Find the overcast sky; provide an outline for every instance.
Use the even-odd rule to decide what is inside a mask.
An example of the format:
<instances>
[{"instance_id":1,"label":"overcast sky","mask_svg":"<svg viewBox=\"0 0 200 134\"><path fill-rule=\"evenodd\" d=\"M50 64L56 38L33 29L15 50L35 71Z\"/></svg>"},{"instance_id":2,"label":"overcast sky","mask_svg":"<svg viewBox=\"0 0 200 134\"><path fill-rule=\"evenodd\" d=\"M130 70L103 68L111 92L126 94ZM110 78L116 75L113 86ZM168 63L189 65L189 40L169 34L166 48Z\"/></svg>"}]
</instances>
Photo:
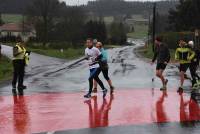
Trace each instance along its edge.
<instances>
[{"instance_id":1,"label":"overcast sky","mask_svg":"<svg viewBox=\"0 0 200 134\"><path fill-rule=\"evenodd\" d=\"M96 1L94 0L62 0L60 1L65 1L67 5L77 5L80 4L78 5L87 4L88 1ZM161 1L159 0L124 0L127 1Z\"/></svg>"}]
</instances>

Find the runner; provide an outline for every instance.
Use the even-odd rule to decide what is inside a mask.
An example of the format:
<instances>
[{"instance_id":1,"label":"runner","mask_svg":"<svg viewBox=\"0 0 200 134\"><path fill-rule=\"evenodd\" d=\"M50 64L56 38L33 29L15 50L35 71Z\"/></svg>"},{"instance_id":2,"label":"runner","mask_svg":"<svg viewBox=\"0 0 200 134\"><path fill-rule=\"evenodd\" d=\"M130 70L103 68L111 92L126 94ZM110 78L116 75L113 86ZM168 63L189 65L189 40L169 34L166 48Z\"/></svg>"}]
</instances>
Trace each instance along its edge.
<instances>
[{"instance_id":1,"label":"runner","mask_svg":"<svg viewBox=\"0 0 200 134\"><path fill-rule=\"evenodd\" d=\"M187 43L183 40L180 40L179 42L179 46L176 50L175 55L175 60L178 60L180 64L179 70L180 72L180 86L178 90L177 91L177 92L182 93L183 91L183 86L185 78L184 75L189 67L192 59L194 58L195 54L192 50L191 52L191 49L187 47Z\"/></svg>"},{"instance_id":2,"label":"runner","mask_svg":"<svg viewBox=\"0 0 200 134\"><path fill-rule=\"evenodd\" d=\"M194 58L191 60L191 62L190 67L189 67L192 79L192 86L197 83L197 79L199 82L200 78L197 73L198 72L196 72L199 65L200 53L200 51L199 50L195 48L194 43L193 41L189 41L188 44L191 49L195 54Z\"/></svg>"},{"instance_id":3,"label":"runner","mask_svg":"<svg viewBox=\"0 0 200 134\"><path fill-rule=\"evenodd\" d=\"M162 90L166 90L167 87L166 87L168 80L164 78L163 73L167 65L170 60L170 53L168 48L167 45L162 42L162 37L157 37L155 41L156 47L156 48L153 59L152 60L152 66L155 61L157 58L156 74L157 77L161 79L163 86L163 87L159 89Z\"/></svg>"},{"instance_id":4,"label":"runner","mask_svg":"<svg viewBox=\"0 0 200 134\"><path fill-rule=\"evenodd\" d=\"M86 42L87 48L85 50L86 59L88 60L89 67L90 71L89 84L89 92L85 95L83 96L86 98L90 98L91 96L92 91L93 87L93 80L94 80L99 84L103 91L103 97L104 99L107 93L107 89L104 86L102 82L99 78L98 75L99 75L101 71L98 63L98 60L101 59L102 55L100 51L95 47L93 45L93 40L89 38L88 38Z\"/></svg>"},{"instance_id":5,"label":"runner","mask_svg":"<svg viewBox=\"0 0 200 134\"><path fill-rule=\"evenodd\" d=\"M101 42L97 42L96 46L100 51L102 55L102 57L99 61L100 68L102 72L104 77L107 81L110 87L110 93L112 94L114 92L114 88L112 84L112 82L108 75L108 69L109 69L107 61L108 59L107 52L103 47L102 43ZM96 93L97 91L97 83L98 82L94 81L94 87L93 92Z\"/></svg>"}]
</instances>

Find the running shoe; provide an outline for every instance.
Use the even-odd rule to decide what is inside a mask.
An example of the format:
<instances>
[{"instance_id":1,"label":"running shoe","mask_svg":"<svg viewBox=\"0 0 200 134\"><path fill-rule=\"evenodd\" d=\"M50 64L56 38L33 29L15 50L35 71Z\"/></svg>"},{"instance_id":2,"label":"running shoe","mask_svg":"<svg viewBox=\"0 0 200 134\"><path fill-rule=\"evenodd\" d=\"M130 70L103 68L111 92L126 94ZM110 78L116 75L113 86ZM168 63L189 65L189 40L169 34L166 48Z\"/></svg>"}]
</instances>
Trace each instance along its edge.
<instances>
[{"instance_id":1,"label":"running shoe","mask_svg":"<svg viewBox=\"0 0 200 134\"><path fill-rule=\"evenodd\" d=\"M91 98L91 94L89 93L85 95L84 94L84 98Z\"/></svg>"},{"instance_id":2,"label":"running shoe","mask_svg":"<svg viewBox=\"0 0 200 134\"><path fill-rule=\"evenodd\" d=\"M103 98L105 98L107 94L107 89L104 89L103 92Z\"/></svg>"},{"instance_id":3,"label":"running shoe","mask_svg":"<svg viewBox=\"0 0 200 134\"><path fill-rule=\"evenodd\" d=\"M163 91L167 90L166 86L164 86L159 89L162 91Z\"/></svg>"},{"instance_id":4,"label":"running shoe","mask_svg":"<svg viewBox=\"0 0 200 134\"><path fill-rule=\"evenodd\" d=\"M20 86L19 85L18 90L23 90L27 89L27 86L26 86L22 85L24 86Z\"/></svg>"},{"instance_id":5,"label":"running shoe","mask_svg":"<svg viewBox=\"0 0 200 134\"><path fill-rule=\"evenodd\" d=\"M14 89L13 87L12 92L13 96L16 96L17 94L16 88Z\"/></svg>"},{"instance_id":6,"label":"running shoe","mask_svg":"<svg viewBox=\"0 0 200 134\"><path fill-rule=\"evenodd\" d=\"M183 93L183 88L181 87L179 87L177 91L179 93Z\"/></svg>"},{"instance_id":7,"label":"running shoe","mask_svg":"<svg viewBox=\"0 0 200 134\"><path fill-rule=\"evenodd\" d=\"M24 94L24 91L22 90L18 90L19 92L17 93L21 96L25 95Z\"/></svg>"}]
</instances>

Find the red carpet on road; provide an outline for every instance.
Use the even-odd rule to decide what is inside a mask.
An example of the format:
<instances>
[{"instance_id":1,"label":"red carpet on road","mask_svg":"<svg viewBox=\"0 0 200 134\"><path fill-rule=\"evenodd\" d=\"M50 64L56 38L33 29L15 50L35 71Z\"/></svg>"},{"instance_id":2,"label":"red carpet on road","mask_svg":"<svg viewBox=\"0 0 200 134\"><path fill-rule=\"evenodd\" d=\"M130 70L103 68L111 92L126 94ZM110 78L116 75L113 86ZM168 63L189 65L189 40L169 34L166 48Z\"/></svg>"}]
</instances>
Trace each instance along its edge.
<instances>
[{"instance_id":1,"label":"red carpet on road","mask_svg":"<svg viewBox=\"0 0 200 134\"><path fill-rule=\"evenodd\" d=\"M139 89L137 90L117 90L113 96L108 95L105 100L102 98L102 94L99 92L97 96L93 96L90 100L85 100L83 97L83 93L62 93L40 94L24 96L0 96L0 134L24 134L46 132L86 128L106 127L111 126L136 125L154 123L174 122L200 120L200 109L198 104L194 101L190 99L190 96L184 94L180 96L175 92L170 92L164 93L158 90L154 91L150 90Z\"/></svg>"}]
</instances>

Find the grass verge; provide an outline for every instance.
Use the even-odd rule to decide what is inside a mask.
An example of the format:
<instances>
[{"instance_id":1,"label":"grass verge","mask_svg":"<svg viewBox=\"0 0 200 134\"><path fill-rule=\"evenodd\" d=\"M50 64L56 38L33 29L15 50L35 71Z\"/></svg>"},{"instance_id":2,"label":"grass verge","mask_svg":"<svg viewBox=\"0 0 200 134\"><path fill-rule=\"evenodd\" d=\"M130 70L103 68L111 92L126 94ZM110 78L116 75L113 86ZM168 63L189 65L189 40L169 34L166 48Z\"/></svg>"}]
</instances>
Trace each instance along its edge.
<instances>
[{"instance_id":1,"label":"grass verge","mask_svg":"<svg viewBox=\"0 0 200 134\"><path fill-rule=\"evenodd\" d=\"M84 55L84 48L73 48L63 49L63 52L60 51L62 50L56 49L52 49L50 48L44 49L28 48L28 50L29 50L36 53L48 56L53 57L64 59L75 59L80 57Z\"/></svg>"},{"instance_id":2,"label":"grass verge","mask_svg":"<svg viewBox=\"0 0 200 134\"><path fill-rule=\"evenodd\" d=\"M3 56L2 56L0 60L0 81L5 81L11 79L12 75L12 71L13 71L12 67L12 63L11 60L10 60L7 58Z\"/></svg>"}]
</instances>

